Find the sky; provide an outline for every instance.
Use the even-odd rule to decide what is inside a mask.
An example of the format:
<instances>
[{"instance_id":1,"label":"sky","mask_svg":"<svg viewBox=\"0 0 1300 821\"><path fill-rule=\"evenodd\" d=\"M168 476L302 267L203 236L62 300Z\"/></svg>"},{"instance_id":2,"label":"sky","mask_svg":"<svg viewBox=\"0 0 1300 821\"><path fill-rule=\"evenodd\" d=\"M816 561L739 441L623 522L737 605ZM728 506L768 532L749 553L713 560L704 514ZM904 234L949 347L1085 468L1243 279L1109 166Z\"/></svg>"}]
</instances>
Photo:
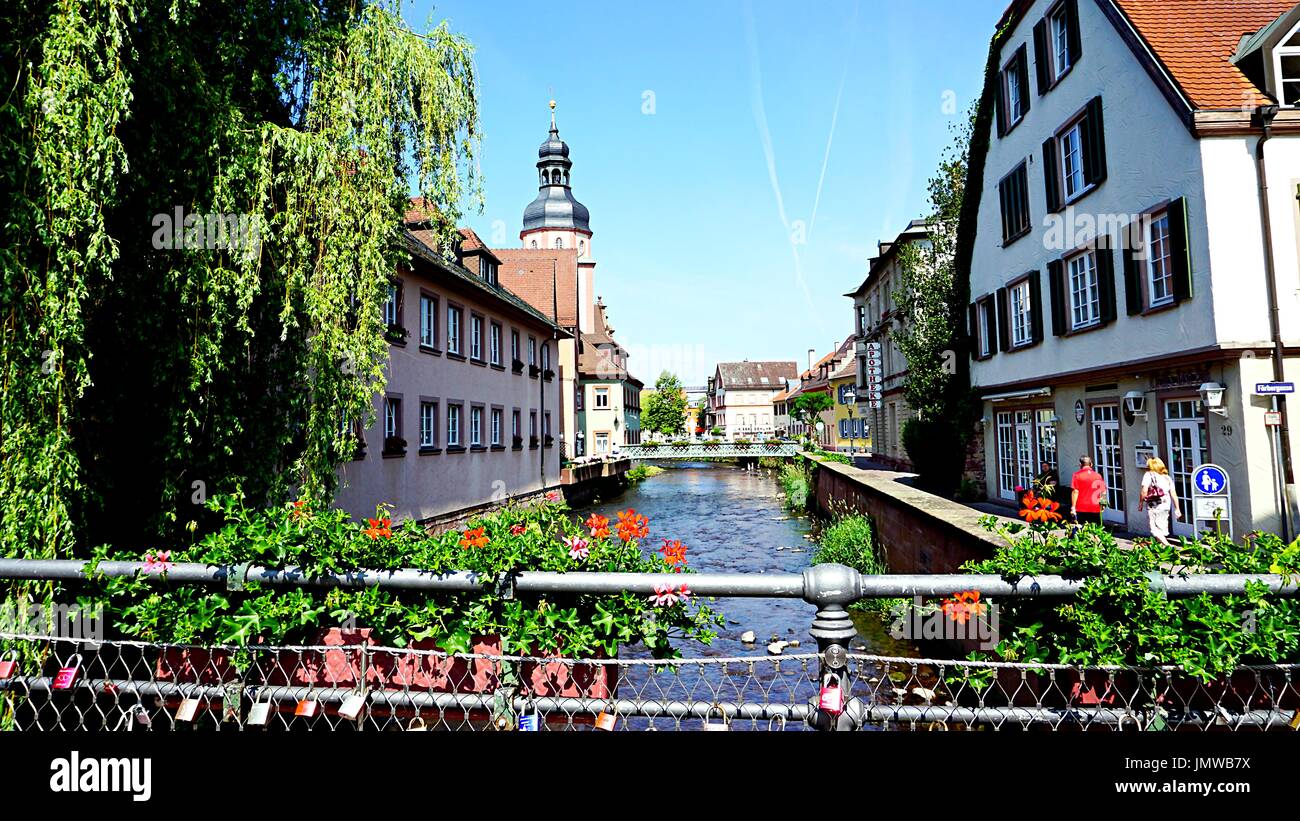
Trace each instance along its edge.
<instances>
[{"instance_id":1,"label":"sky","mask_svg":"<svg viewBox=\"0 0 1300 821\"><path fill-rule=\"evenodd\" d=\"M443 20L474 43L484 137L479 158L487 205L462 219L493 247L518 247L523 208L537 195L536 152L549 127L549 99L556 99L559 134L570 145L573 195L590 209L597 286L618 339L631 353L631 372L650 385L663 369L675 371L687 385L702 385L718 361L793 360L804 366L810 347L821 357L852 332L852 301L844 296L859 286L878 242L890 240L926 209L926 186L956 123L979 93L989 40L1008 0L785 0L678 0L540 3L515 0L418 0L403 7L414 27Z\"/></svg>"}]
</instances>

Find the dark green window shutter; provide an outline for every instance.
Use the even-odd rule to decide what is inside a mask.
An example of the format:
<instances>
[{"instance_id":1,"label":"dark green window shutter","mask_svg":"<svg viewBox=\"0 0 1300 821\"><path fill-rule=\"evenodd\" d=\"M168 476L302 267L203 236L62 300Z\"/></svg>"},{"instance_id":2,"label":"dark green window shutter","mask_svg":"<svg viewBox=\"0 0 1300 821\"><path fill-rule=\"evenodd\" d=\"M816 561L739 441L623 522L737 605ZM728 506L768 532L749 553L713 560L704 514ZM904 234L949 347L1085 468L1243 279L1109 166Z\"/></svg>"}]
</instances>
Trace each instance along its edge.
<instances>
[{"instance_id":1,"label":"dark green window shutter","mask_svg":"<svg viewBox=\"0 0 1300 821\"><path fill-rule=\"evenodd\" d=\"M1179 198L1171 203L1168 210L1171 260L1173 271L1173 290L1175 302L1181 302L1189 299L1193 296L1192 279L1192 269L1190 256L1189 225L1187 210L1187 202L1185 198Z\"/></svg>"},{"instance_id":2,"label":"dark green window shutter","mask_svg":"<svg viewBox=\"0 0 1300 821\"><path fill-rule=\"evenodd\" d=\"M1012 69L1018 74L1022 103L1022 117L1029 113L1031 106L1031 98L1029 76L1027 45L1023 43L1018 51L1016 61Z\"/></svg>"},{"instance_id":3,"label":"dark green window shutter","mask_svg":"<svg viewBox=\"0 0 1300 821\"><path fill-rule=\"evenodd\" d=\"M1144 310L1141 279L1142 270L1146 263L1145 259L1141 260L1137 259L1130 243L1125 243L1123 250L1125 289L1127 315L1139 314Z\"/></svg>"},{"instance_id":4,"label":"dark green window shutter","mask_svg":"<svg viewBox=\"0 0 1300 821\"><path fill-rule=\"evenodd\" d=\"M1096 260L1100 303L1099 308L1101 324L1105 324L1114 321L1117 315L1114 254L1109 235L1097 238L1096 247Z\"/></svg>"},{"instance_id":5,"label":"dark green window shutter","mask_svg":"<svg viewBox=\"0 0 1300 821\"><path fill-rule=\"evenodd\" d=\"M1004 79L1000 70L995 79L995 95L994 99L995 109L995 113L996 131L999 138L1005 136L1006 132L1006 126L1004 112L1005 106Z\"/></svg>"},{"instance_id":6,"label":"dark green window shutter","mask_svg":"<svg viewBox=\"0 0 1300 821\"><path fill-rule=\"evenodd\" d=\"M1055 138L1050 138L1043 143L1043 170L1045 185L1047 214L1053 214L1059 212L1062 206L1060 193L1061 185L1059 174L1058 145Z\"/></svg>"},{"instance_id":7,"label":"dark green window shutter","mask_svg":"<svg viewBox=\"0 0 1300 821\"><path fill-rule=\"evenodd\" d=\"M1077 0L1066 0L1065 6L1066 10L1068 45L1070 56L1071 64L1077 63L1082 55L1082 47Z\"/></svg>"},{"instance_id":8,"label":"dark green window shutter","mask_svg":"<svg viewBox=\"0 0 1300 821\"><path fill-rule=\"evenodd\" d=\"M1065 307L1064 267L1062 260L1052 260L1048 265L1049 295L1053 335L1058 336L1064 335L1069 328L1066 322Z\"/></svg>"},{"instance_id":9,"label":"dark green window shutter","mask_svg":"<svg viewBox=\"0 0 1300 821\"><path fill-rule=\"evenodd\" d=\"M1040 96L1045 94L1050 83L1050 75L1051 57L1049 49L1047 27L1047 21L1045 17L1035 25L1033 31L1037 92Z\"/></svg>"},{"instance_id":10,"label":"dark green window shutter","mask_svg":"<svg viewBox=\"0 0 1300 821\"><path fill-rule=\"evenodd\" d=\"M1099 95L1089 102L1081 130L1083 141L1083 168L1085 184L1098 185L1106 179L1107 175L1102 99Z\"/></svg>"},{"instance_id":11,"label":"dark green window shutter","mask_svg":"<svg viewBox=\"0 0 1300 821\"><path fill-rule=\"evenodd\" d=\"M996 309L999 351L1008 351L1011 347L1007 288L1003 287L996 290Z\"/></svg>"},{"instance_id":12,"label":"dark green window shutter","mask_svg":"<svg viewBox=\"0 0 1300 821\"><path fill-rule=\"evenodd\" d=\"M1031 324L1031 341L1035 344L1043 341L1043 319L1041 285L1041 271L1035 271L1030 273L1028 281L1030 296Z\"/></svg>"},{"instance_id":13,"label":"dark green window shutter","mask_svg":"<svg viewBox=\"0 0 1300 821\"><path fill-rule=\"evenodd\" d=\"M980 347L980 340L978 318L978 307L976 303L971 303L968 307L968 312L969 334L971 342L970 350L972 358L978 359L982 354Z\"/></svg>"}]
</instances>

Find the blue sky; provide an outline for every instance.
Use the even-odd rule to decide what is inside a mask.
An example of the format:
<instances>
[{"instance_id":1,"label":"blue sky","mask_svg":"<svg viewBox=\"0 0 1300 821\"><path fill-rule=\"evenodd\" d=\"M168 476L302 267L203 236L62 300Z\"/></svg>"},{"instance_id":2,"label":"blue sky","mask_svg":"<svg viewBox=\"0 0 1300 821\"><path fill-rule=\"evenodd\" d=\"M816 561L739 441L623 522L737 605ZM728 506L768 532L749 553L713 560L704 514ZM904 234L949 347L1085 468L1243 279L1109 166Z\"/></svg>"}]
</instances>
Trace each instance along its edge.
<instances>
[{"instance_id":1,"label":"blue sky","mask_svg":"<svg viewBox=\"0 0 1300 821\"><path fill-rule=\"evenodd\" d=\"M619 339L632 352L631 370L649 384L665 365L699 385L717 360L805 359L807 348L823 353L852 330L852 303L842 295L859 285L877 241L891 238L925 209L925 185L950 137L950 126L978 93L987 47L1006 0L820 0L810 3L742 0L528 3L515 0L444 0L407 4L405 14L412 23L445 20L475 43L484 138L481 156L487 207L464 220L491 244L517 248L522 211L537 193L534 162L549 125L548 100L555 96L559 131L572 150L574 194L590 209L598 284Z\"/></svg>"}]
</instances>

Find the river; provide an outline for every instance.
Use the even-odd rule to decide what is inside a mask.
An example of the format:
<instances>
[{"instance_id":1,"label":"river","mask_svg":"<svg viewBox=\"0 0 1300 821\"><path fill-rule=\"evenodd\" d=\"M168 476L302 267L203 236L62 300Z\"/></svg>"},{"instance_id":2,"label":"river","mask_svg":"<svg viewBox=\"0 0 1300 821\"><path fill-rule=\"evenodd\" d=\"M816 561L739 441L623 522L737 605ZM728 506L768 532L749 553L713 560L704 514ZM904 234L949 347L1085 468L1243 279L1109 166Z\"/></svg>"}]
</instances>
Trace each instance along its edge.
<instances>
[{"instance_id":1,"label":"river","mask_svg":"<svg viewBox=\"0 0 1300 821\"><path fill-rule=\"evenodd\" d=\"M649 518L650 535L642 542L648 550L658 548L664 539L680 539L687 547L689 568L701 572L799 573L809 565L815 546L811 538L815 526L809 518L792 516L784 508L779 482L770 470L747 471L726 463L663 463L664 473L632 486L618 497L581 510L584 516L593 511L614 519L619 511L632 508ZM795 660L773 666L766 648L772 637L801 643L784 651L788 654L817 653L816 643L809 633L816 608L797 599L723 598L709 603L727 619L712 645L680 645L683 657L760 657L764 662L750 666L747 672L727 672L736 682L720 690L712 676L697 681L683 674L673 687L646 694L634 670L628 681L640 694L657 696L688 694L695 698L728 697L743 687L747 698L772 697L779 687L781 700L802 700L815 694L807 674L817 668ZM916 657L912 645L892 639L878 614L854 613L859 635L853 646L854 651L882 655ZM625 658L647 658L643 648L630 648L619 655ZM753 630L758 641L750 646L740 641L742 633ZM753 687L740 681L748 675Z\"/></svg>"}]
</instances>

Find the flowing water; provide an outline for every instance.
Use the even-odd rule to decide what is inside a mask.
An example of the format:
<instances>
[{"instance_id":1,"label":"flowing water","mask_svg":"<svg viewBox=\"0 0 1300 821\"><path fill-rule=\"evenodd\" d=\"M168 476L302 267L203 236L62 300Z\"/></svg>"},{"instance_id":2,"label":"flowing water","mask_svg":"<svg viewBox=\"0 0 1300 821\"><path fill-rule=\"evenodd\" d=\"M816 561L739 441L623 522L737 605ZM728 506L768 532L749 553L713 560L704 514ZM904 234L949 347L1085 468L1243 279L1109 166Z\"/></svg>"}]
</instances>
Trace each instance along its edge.
<instances>
[{"instance_id":1,"label":"flowing water","mask_svg":"<svg viewBox=\"0 0 1300 821\"><path fill-rule=\"evenodd\" d=\"M799 573L809 565L816 546L812 540L813 522L785 511L779 482L769 470L743 470L733 465L704 463L667 463L665 472L629 488L624 494L580 511L585 516L594 511L614 519L618 511L632 508L649 518L650 536L641 543L648 549L658 549L664 539L681 540L688 548L688 565L697 572ZM768 657L767 646L772 637L801 644L785 649L785 654L817 653L817 647L809 632L816 607L797 599L722 598L709 603L727 619L712 645L681 644L683 657ZM746 692L747 697L768 690L797 688L799 701L816 693L803 667L793 660L774 669L768 661L754 666L750 675L758 679ZM879 614L854 613L860 636L852 645L857 652L895 656L916 656L910 644L892 639ZM683 678L671 689L654 688L654 695L705 697L709 684L682 694L675 691L695 687ZM619 653L623 658L647 658L644 648L634 647ZM741 637L746 630L755 632L756 644L742 644Z\"/></svg>"}]
</instances>

